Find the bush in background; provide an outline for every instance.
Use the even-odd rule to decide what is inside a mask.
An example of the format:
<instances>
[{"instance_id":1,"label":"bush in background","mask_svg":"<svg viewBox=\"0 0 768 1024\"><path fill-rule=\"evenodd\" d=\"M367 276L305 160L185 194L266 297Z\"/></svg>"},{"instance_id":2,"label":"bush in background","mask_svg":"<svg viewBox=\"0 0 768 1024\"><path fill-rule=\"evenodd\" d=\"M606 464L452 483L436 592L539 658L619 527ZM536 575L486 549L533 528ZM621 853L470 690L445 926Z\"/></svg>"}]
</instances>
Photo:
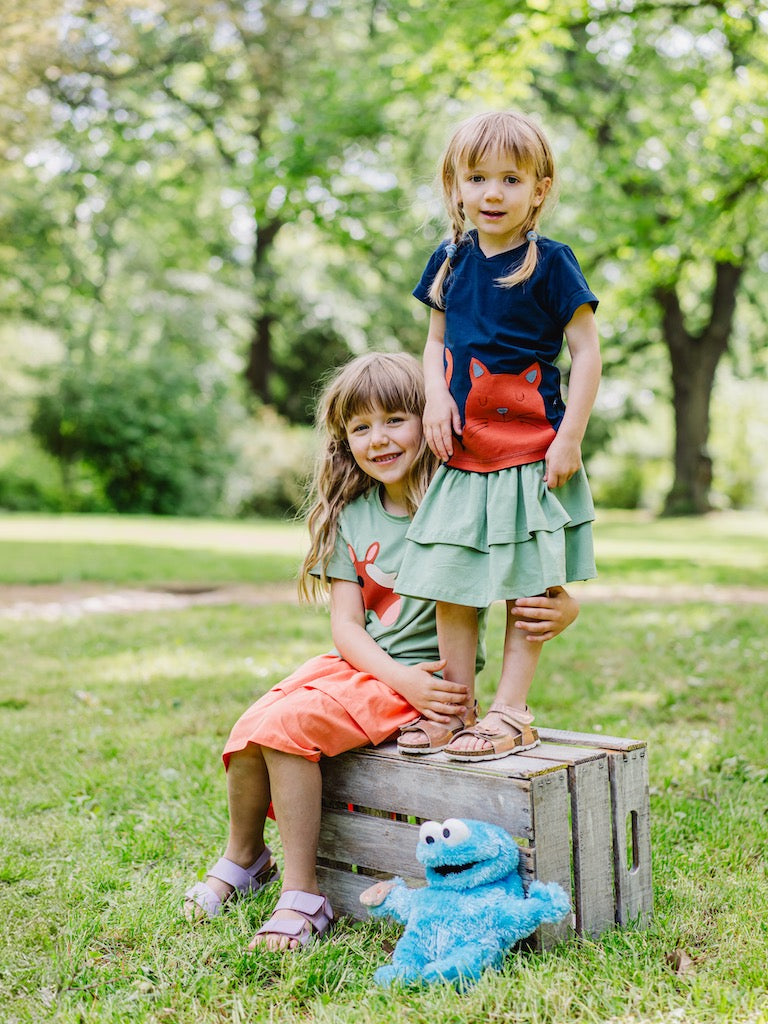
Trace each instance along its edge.
<instances>
[{"instance_id":1,"label":"bush in background","mask_svg":"<svg viewBox=\"0 0 768 1024\"><path fill-rule=\"evenodd\" d=\"M226 441L223 389L216 384L204 384L190 360L164 351L143 359L120 357L99 357L82 366L67 365L61 373L54 390L37 398L30 429L44 450L60 460L65 492L71 492L71 482L78 462L93 470L110 505L117 512L187 515L204 515L216 512L231 456Z\"/></svg>"},{"instance_id":2,"label":"bush in background","mask_svg":"<svg viewBox=\"0 0 768 1024\"><path fill-rule=\"evenodd\" d=\"M266 406L259 409L249 421L238 426L231 437L231 446L235 452L235 461L226 482L221 509L224 515L240 517L256 516L279 517L296 514L304 503L312 474L315 448L314 431L310 427L291 425L271 408Z\"/></svg>"}]
</instances>

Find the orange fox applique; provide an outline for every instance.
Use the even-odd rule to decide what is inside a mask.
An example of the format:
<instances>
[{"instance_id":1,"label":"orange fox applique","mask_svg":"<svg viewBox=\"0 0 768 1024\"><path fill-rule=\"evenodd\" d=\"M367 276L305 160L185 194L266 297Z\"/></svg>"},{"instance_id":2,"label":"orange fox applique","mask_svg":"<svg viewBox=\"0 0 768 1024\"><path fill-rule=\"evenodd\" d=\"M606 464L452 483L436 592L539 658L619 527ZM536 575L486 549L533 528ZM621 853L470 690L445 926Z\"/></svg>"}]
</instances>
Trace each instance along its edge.
<instances>
[{"instance_id":1,"label":"orange fox applique","mask_svg":"<svg viewBox=\"0 0 768 1024\"><path fill-rule=\"evenodd\" d=\"M403 599L393 591L397 573L387 573L374 564L380 550L380 542L373 542L368 548L363 559L359 559L352 546L347 545L350 556L354 564L362 591L365 609L375 613L384 627L396 623Z\"/></svg>"}]
</instances>

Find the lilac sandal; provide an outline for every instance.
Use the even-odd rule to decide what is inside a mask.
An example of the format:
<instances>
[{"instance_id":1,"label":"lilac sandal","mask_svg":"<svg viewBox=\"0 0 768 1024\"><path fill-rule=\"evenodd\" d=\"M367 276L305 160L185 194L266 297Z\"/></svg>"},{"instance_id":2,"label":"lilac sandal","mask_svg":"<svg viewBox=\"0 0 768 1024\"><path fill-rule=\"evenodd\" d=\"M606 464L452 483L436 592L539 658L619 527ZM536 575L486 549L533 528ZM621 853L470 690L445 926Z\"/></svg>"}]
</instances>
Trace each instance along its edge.
<instances>
[{"instance_id":1,"label":"lilac sandal","mask_svg":"<svg viewBox=\"0 0 768 1024\"><path fill-rule=\"evenodd\" d=\"M256 936L265 935L285 936L298 940L300 946L305 947L312 937L321 937L329 930L334 918L333 910L326 896L295 890L286 890L280 897L274 909L273 916L256 932ZM284 909L292 910L301 915L304 920L290 919L275 919L274 913Z\"/></svg>"},{"instance_id":2,"label":"lilac sandal","mask_svg":"<svg viewBox=\"0 0 768 1024\"><path fill-rule=\"evenodd\" d=\"M265 847L264 851L249 868L243 868L227 858L222 858L207 872L207 876L218 879L233 887L233 892L222 900L207 882L198 882L185 893L185 899L191 901L201 908L205 917L213 918L219 915L224 904L240 895L256 892L279 876L279 870L269 848Z\"/></svg>"}]
</instances>

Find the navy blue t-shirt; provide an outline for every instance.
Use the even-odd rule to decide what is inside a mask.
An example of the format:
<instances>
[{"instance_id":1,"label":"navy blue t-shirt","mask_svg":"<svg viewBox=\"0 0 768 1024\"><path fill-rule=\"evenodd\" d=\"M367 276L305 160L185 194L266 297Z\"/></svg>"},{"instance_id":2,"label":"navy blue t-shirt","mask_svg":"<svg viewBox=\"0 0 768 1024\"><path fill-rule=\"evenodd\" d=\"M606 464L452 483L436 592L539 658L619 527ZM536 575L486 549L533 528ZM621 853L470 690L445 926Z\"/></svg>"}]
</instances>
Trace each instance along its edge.
<instances>
[{"instance_id":1,"label":"navy blue t-shirt","mask_svg":"<svg viewBox=\"0 0 768 1024\"><path fill-rule=\"evenodd\" d=\"M447 465L484 473L536 461L545 455L564 414L559 371L555 363L562 349L564 329L580 305L587 303L595 309L599 302L590 289L570 247L542 236L537 243L538 261L532 277L510 289L497 285L496 280L513 272L526 256L527 244L489 258L479 248L474 230L463 238L443 290L446 320L445 347L446 380L462 415L463 433ZM413 294L421 301L436 309L428 294L432 281L444 260L446 241L433 253Z\"/></svg>"}]
</instances>

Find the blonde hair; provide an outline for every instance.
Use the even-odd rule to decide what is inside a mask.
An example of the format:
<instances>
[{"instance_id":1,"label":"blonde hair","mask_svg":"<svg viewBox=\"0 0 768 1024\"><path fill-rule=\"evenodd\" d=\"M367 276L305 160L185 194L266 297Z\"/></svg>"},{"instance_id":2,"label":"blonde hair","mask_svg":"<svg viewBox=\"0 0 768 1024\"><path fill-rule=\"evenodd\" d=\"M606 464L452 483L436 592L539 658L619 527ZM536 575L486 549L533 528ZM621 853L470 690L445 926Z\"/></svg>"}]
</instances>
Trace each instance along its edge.
<instances>
[{"instance_id":1,"label":"blonde hair","mask_svg":"<svg viewBox=\"0 0 768 1024\"><path fill-rule=\"evenodd\" d=\"M358 497L370 491L379 484L357 465L348 446L346 426L354 416L380 408L387 412L404 412L421 418L425 400L423 374L419 361L404 353L371 353L357 357L338 370L325 387L317 404L316 423L321 439L311 490L307 502L306 522L309 530L310 546L300 571L299 593L302 600L316 600L326 592L329 584L325 572L335 546L340 513L345 506ZM421 447L405 481L405 500L408 514L412 516L420 503L438 462L422 437ZM320 569L319 579L310 573Z\"/></svg>"},{"instance_id":2,"label":"blonde hair","mask_svg":"<svg viewBox=\"0 0 768 1024\"><path fill-rule=\"evenodd\" d=\"M450 222L452 246L458 247L465 235L465 214L460 200L459 185L462 175L469 169L475 167L489 154L501 153L507 155L521 168L531 172L537 182L550 178L550 189L555 177L554 158L548 141L541 128L525 115L509 111L478 114L459 125L449 142L440 164L440 177L444 201ZM537 263L537 229L544 206L543 202L536 206L532 205L521 231L529 240L523 264L512 273L496 280L498 285L508 288L528 280L533 273ZM443 288L451 266L452 258L447 255L430 288L429 297L440 308L444 308Z\"/></svg>"}]
</instances>

